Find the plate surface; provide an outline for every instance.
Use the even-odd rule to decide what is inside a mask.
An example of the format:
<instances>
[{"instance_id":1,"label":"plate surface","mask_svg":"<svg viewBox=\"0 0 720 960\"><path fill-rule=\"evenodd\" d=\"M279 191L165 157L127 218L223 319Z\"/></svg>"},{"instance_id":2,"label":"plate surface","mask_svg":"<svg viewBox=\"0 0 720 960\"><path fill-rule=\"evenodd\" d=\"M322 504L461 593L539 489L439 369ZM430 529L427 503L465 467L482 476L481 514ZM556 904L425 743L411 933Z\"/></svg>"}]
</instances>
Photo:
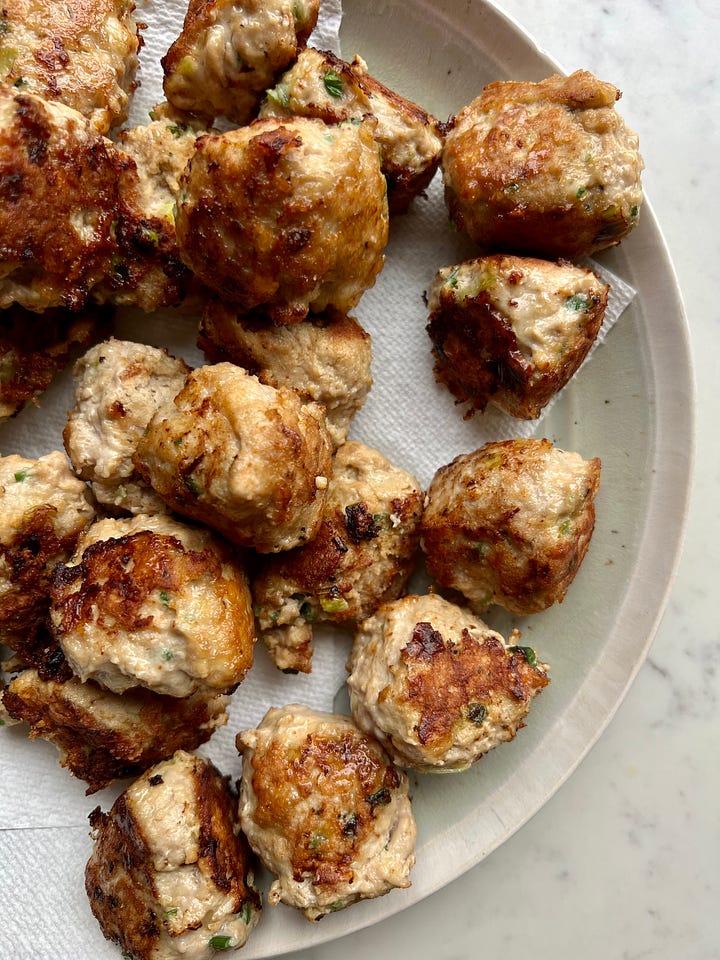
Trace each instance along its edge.
<instances>
[{"instance_id":1,"label":"plate surface","mask_svg":"<svg viewBox=\"0 0 720 960\"><path fill-rule=\"evenodd\" d=\"M489 615L489 623L506 633L514 624L552 669L552 683L534 704L525 730L463 774L412 778L414 803L418 824L418 856L411 889L351 907L312 926L287 907L269 908L241 955L246 958L270 957L340 936L387 917L456 878L509 837L557 790L602 732L643 660L659 621L680 548L690 482L693 436L693 389L685 321L677 286L659 228L646 201L639 226L622 246L597 258L636 288L638 296L535 431L565 448L603 459L603 472L595 535L584 563L563 605L525 620ZM21 728L0 732L0 874L6 897L0 958L43 960L69 956L99 960L119 957L119 950L104 941L85 900L82 871L90 849L86 816L98 802L106 810L119 790L108 790L91 798L58 767L54 749L41 741L29 745ZM468 254L431 195L393 225L386 269L355 312L373 336L375 386L353 432L427 482L437 466L484 441L482 417L466 424L448 396L433 382L422 295L437 268ZM346 0L341 38L345 58L361 53L374 75L444 119L477 95L484 84L495 79L540 79L557 69L520 28L487 3L417 0ZM348 635L333 635L318 645L315 673L308 679L278 676L260 650L256 666L236 695L230 724L204 750L232 777L239 776L239 761L231 747L236 731L259 720L268 705L299 700L330 710L343 681ZM31 409L0 429L0 451L38 455L56 447L71 388L67 379L53 387L40 410ZM199 363L192 349L195 318L158 318L147 338ZM143 340L148 328L144 319L127 315L117 335ZM152 30L152 4L142 14Z\"/></svg>"}]
</instances>

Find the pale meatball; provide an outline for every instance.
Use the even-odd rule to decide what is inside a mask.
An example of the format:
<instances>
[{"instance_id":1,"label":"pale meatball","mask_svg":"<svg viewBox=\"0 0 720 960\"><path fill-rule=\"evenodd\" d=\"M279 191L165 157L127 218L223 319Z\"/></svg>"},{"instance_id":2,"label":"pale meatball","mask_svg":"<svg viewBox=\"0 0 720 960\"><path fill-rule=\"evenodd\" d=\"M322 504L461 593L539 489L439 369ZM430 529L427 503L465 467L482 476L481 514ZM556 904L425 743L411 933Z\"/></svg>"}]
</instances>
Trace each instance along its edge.
<instances>
[{"instance_id":1,"label":"pale meatball","mask_svg":"<svg viewBox=\"0 0 720 960\"><path fill-rule=\"evenodd\" d=\"M199 138L194 155L185 174L176 219L177 242L184 262L206 285L244 312L256 310L280 323L304 320L309 310L317 314L331 307L348 314L382 269L388 234L387 197L371 120L329 128L321 120L298 118L286 121L260 120L240 129Z\"/></svg>"},{"instance_id":2,"label":"pale meatball","mask_svg":"<svg viewBox=\"0 0 720 960\"><path fill-rule=\"evenodd\" d=\"M83 681L92 679L117 694L138 685L171 697L186 697L198 691L209 693L232 691L243 679L253 661L254 625L250 596L245 573L227 546L207 530L189 527L163 515L151 517L141 515L129 519L96 521L78 541L75 556L55 569L51 594L51 626L74 673Z\"/></svg>"},{"instance_id":3,"label":"pale meatball","mask_svg":"<svg viewBox=\"0 0 720 960\"><path fill-rule=\"evenodd\" d=\"M428 292L429 321L427 330L433 345L436 379L448 387L459 403L468 403L467 418L491 402L517 418L534 419L578 370L595 340L602 323L610 288L591 271L562 261L554 262L511 256L495 255L469 261L439 270Z\"/></svg>"},{"instance_id":4,"label":"pale meatball","mask_svg":"<svg viewBox=\"0 0 720 960\"><path fill-rule=\"evenodd\" d=\"M331 444L322 408L315 403L304 403L294 391L265 385L234 364L222 363L193 370L175 400L159 409L138 445L135 460L137 467L173 510L202 521L241 546L250 546L261 552L283 551L311 539L319 528L331 464Z\"/></svg>"},{"instance_id":5,"label":"pale meatball","mask_svg":"<svg viewBox=\"0 0 720 960\"><path fill-rule=\"evenodd\" d=\"M29 659L35 644L36 635L46 620L49 607L49 592L54 567L72 554L78 539L95 515L89 500L86 484L74 476L64 455L57 450L36 460L14 455L0 457L0 642L13 648L25 659Z\"/></svg>"},{"instance_id":6,"label":"pale meatball","mask_svg":"<svg viewBox=\"0 0 720 960\"><path fill-rule=\"evenodd\" d=\"M222 694L206 695L198 694L185 698L163 696L141 689L127 691L121 695L109 691L89 681L84 683L74 676L63 682L42 679L38 670L24 671L12 679L3 695L3 703L11 718L30 724L30 739L39 737L54 744L59 752L60 764L88 785L86 793L91 794L105 787L115 780L137 775L180 749L192 750L208 740L217 728L227 723L227 697Z\"/></svg>"},{"instance_id":7,"label":"pale meatball","mask_svg":"<svg viewBox=\"0 0 720 960\"><path fill-rule=\"evenodd\" d=\"M88 299L92 288L111 271L115 249L114 229L118 206L118 182L126 163L111 142L98 135L83 116L69 107L0 84L0 217L0 310L16 303L37 313L51 307L81 308Z\"/></svg>"},{"instance_id":8,"label":"pale meatball","mask_svg":"<svg viewBox=\"0 0 720 960\"><path fill-rule=\"evenodd\" d=\"M366 63L358 56L349 64L329 52L308 47L268 94L260 111L260 117L276 116L280 117L303 116L316 117L328 123L357 122L369 114L377 119L375 138L381 150L381 166L387 180L389 209L392 214L405 211L414 197L428 186L440 163L445 126L417 104L394 92L369 74Z\"/></svg>"},{"instance_id":9,"label":"pale meatball","mask_svg":"<svg viewBox=\"0 0 720 960\"><path fill-rule=\"evenodd\" d=\"M0 21L0 81L25 93L33 94L46 100L59 101L83 114L98 132L103 133L126 120L130 96L134 90L140 40L134 16L135 4L130 0L62 0L3 0Z\"/></svg>"},{"instance_id":10,"label":"pale meatball","mask_svg":"<svg viewBox=\"0 0 720 960\"><path fill-rule=\"evenodd\" d=\"M242 948L261 915L261 897L254 885L252 856L238 828L235 795L227 781L207 759L179 750L169 759L151 768L123 792L106 815L97 807L90 815L94 847L85 869L85 886L91 909L105 936L135 960L211 960L223 952Z\"/></svg>"},{"instance_id":11,"label":"pale meatball","mask_svg":"<svg viewBox=\"0 0 720 960\"><path fill-rule=\"evenodd\" d=\"M296 324L276 325L238 315L237 310L215 299L209 303L204 312L198 344L211 362L230 361L243 367L262 381L276 387L285 386L296 390L306 399L320 403L325 407L327 426L335 448L345 442L353 417L362 406L372 385L371 365L372 359L371 338L355 319L332 310Z\"/></svg>"},{"instance_id":12,"label":"pale meatball","mask_svg":"<svg viewBox=\"0 0 720 960\"><path fill-rule=\"evenodd\" d=\"M505 644L503 637L467 611L434 594L426 596L409 596L382 606L376 614L359 625L348 664L351 712L358 727L379 740L396 764L422 772L439 772L465 769L498 744L512 740L529 712L531 700L548 684L547 665L538 662L532 648Z\"/></svg>"},{"instance_id":13,"label":"pale meatball","mask_svg":"<svg viewBox=\"0 0 720 960\"><path fill-rule=\"evenodd\" d=\"M376 451L357 441L347 441L335 456L322 525L314 540L291 552L268 559L254 580L252 589L255 609L263 639L279 669L311 672L313 624L319 621L348 622L368 617L382 603L400 596L414 567L418 543L423 494L417 479Z\"/></svg>"},{"instance_id":14,"label":"pale meatball","mask_svg":"<svg viewBox=\"0 0 720 960\"><path fill-rule=\"evenodd\" d=\"M517 614L535 613L562 601L579 568L589 546L595 522L594 500L599 487L601 464L599 459L584 460L580 454L557 449L547 439L517 439L490 443L471 453L462 455L437 471L428 489L421 527L421 544L425 552L428 571L441 585L458 591L478 609L496 603Z\"/></svg>"},{"instance_id":15,"label":"pale meatball","mask_svg":"<svg viewBox=\"0 0 720 960\"><path fill-rule=\"evenodd\" d=\"M224 116L240 125L248 123L255 115L265 90L272 86L278 73L294 61L316 24L320 0L190 0L182 31L161 61L164 72L164 89L167 99L178 109L211 119L217 116Z\"/></svg>"},{"instance_id":16,"label":"pale meatball","mask_svg":"<svg viewBox=\"0 0 720 960\"><path fill-rule=\"evenodd\" d=\"M78 475L91 482L97 499L103 504L136 513L165 512L164 502L136 472L133 459L139 441L158 408L175 397L182 387L190 368L181 360L171 356L164 350L138 343L112 338L94 347L78 360L74 368L75 387L73 408L69 413L63 436L65 448Z\"/></svg>"},{"instance_id":17,"label":"pale meatball","mask_svg":"<svg viewBox=\"0 0 720 960\"><path fill-rule=\"evenodd\" d=\"M498 82L487 85L480 96L458 113L454 127L447 134L442 160L446 200L454 224L486 250L529 254L553 259L559 257L574 259L619 243L638 222L642 197L641 174L643 162L638 149L639 139L626 125L613 106L621 94L612 84L600 81L586 71L577 71L567 78L554 75L540 82Z\"/></svg>"},{"instance_id":18,"label":"pale meatball","mask_svg":"<svg viewBox=\"0 0 720 960\"><path fill-rule=\"evenodd\" d=\"M303 706L293 705L270 709L257 729L238 734L237 745L244 757L240 796L240 818L243 831L263 863L275 877L268 894L269 904L286 903L299 909L311 921L361 900L381 896L394 888L410 886L408 877L414 863L416 828L408 792L407 777L393 766L377 741L361 733L347 717L315 711Z\"/></svg>"}]
</instances>

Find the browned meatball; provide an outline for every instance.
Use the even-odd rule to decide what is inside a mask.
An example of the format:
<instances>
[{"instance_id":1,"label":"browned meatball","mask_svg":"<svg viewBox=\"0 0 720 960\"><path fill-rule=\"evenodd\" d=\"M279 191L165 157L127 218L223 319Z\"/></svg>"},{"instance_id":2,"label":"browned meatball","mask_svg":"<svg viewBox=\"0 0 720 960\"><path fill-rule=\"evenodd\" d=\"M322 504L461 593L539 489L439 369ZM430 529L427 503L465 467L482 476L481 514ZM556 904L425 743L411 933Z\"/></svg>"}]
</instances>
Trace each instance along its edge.
<instances>
[{"instance_id":1,"label":"browned meatball","mask_svg":"<svg viewBox=\"0 0 720 960\"><path fill-rule=\"evenodd\" d=\"M95 844L85 870L85 886L92 910L106 938L118 944L125 954L137 960L212 960L221 952L243 947L260 916L261 897L253 884L253 860L237 823L236 798L227 781L207 759L179 750L169 759L148 770L117 799L107 815L97 808L89 815Z\"/></svg>"},{"instance_id":2,"label":"browned meatball","mask_svg":"<svg viewBox=\"0 0 720 960\"><path fill-rule=\"evenodd\" d=\"M577 71L569 77L552 76L540 82L495 82L484 88L482 94L460 112L446 139L442 161L446 199L453 222L484 249L528 254L550 258L577 258L620 242L637 223L642 200L641 173L643 166L636 137L613 107L621 94L612 84L600 81L586 71Z\"/></svg>"},{"instance_id":3,"label":"browned meatball","mask_svg":"<svg viewBox=\"0 0 720 960\"><path fill-rule=\"evenodd\" d=\"M462 455L437 471L428 489L422 523L421 544L425 552L429 572L442 586L459 591L477 608L497 603L517 614L535 613L562 601L588 549L595 522L594 499L599 486L601 465L598 458L586 461L577 453L560 450L545 439L519 439L488 443L472 453Z\"/></svg>"},{"instance_id":4,"label":"browned meatball","mask_svg":"<svg viewBox=\"0 0 720 960\"><path fill-rule=\"evenodd\" d=\"M247 313L256 309L278 322L304 320L309 310L319 313L331 306L348 314L382 269L388 234L387 198L371 121L328 128L320 120L297 118L289 121L259 120L246 127L200 138L183 179L175 229L182 259L206 285Z\"/></svg>"},{"instance_id":5,"label":"browned meatball","mask_svg":"<svg viewBox=\"0 0 720 960\"><path fill-rule=\"evenodd\" d=\"M578 369L593 344L603 320L610 288L591 271L562 261L555 263L531 258L497 255L473 260L439 270L429 291L429 321L427 329L434 348L436 378L447 385L459 403L469 403L468 418L491 402L518 418L534 419Z\"/></svg>"}]
</instances>

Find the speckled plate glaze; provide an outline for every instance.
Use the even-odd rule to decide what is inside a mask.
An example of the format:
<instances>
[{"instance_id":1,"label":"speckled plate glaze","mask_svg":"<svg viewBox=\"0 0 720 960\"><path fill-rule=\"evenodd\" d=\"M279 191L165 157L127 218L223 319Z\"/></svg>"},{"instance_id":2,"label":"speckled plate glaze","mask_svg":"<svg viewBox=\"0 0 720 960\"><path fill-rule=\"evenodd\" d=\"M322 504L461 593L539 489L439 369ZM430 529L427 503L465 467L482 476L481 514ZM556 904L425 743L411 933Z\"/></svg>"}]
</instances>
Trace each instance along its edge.
<instances>
[{"instance_id":1,"label":"speckled plate glaze","mask_svg":"<svg viewBox=\"0 0 720 960\"><path fill-rule=\"evenodd\" d=\"M638 228L619 249L602 254L599 260L634 286L639 295L536 430L565 448L603 459L596 531L586 560L563 605L532 618L487 617L502 632L519 625L525 638L552 667L552 684L534 704L525 730L465 773L411 779L419 834L412 888L354 906L312 926L287 906L268 908L241 955L245 959L271 957L338 937L386 918L450 882L490 853L532 816L565 781L604 729L642 663L661 616L681 546L693 458L693 388L686 325L677 285L659 228L646 201ZM90 847L86 816L97 801L106 809L113 798L112 790L92 799L58 767L53 749L43 742L31 746L15 727L0 734L0 828L0 853L0 875L6 892L0 948L1 960L46 960L69 957L102 960L119 957L119 950L105 942L89 911L83 888L83 871ZM498 79L541 79L558 69L519 26L483 0L346 0L341 38L345 58L360 52L375 75L443 119L470 101L487 82ZM437 404L445 404L439 420L461 416L433 385L429 358L420 375L405 356L389 355L384 334L394 324L393 307L413 299L418 341L425 337L421 287L432 279L413 274L413 244L434 242L432 230L447 232L447 223L432 224L422 203L394 225L386 270L356 312L375 338L375 388L354 432L427 481L428 464L439 466L455 454L438 428ZM303 698L303 687L287 686L261 661L257 681L277 682L274 703ZM325 656L342 665L348 637L329 637L318 663L326 685L339 673L322 670ZM228 746L245 717L241 705L221 739L206 752L229 757ZM18 419L8 430L0 426L0 449L12 453L12 438L27 427ZM46 403L66 410L67 386L51 390ZM235 696L245 703L254 695L249 677ZM223 772L238 776L238 763Z\"/></svg>"}]
</instances>

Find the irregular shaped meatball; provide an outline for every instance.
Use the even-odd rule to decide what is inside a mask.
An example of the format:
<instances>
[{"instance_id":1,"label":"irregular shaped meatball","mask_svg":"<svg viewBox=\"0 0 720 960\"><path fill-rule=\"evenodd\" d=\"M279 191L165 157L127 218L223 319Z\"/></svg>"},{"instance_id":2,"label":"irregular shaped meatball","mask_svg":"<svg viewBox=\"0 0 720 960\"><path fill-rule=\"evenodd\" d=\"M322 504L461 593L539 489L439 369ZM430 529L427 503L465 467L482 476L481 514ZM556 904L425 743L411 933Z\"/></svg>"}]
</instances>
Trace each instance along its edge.
<instances>
[{"instance_id":1,"label":"irregular shaped meatball","mask_svg":"<svg viewBox=\"0 0 720 960\"><path fill-rule=\"evenodd\" d=\"M217 300L209 302L204 312L198 344L211 362L230 361L243 367L262 381L276 387L285 386L298 391L303 398L320 403L325 407L327 427L335 448L345 442L354 415L363 405L372 384L371 366L372 356L371 338L356 320L332 310L296 324L276 325L238 315L237 311Z\"/></svg>"},{"instance_id":2,"label":"irregular shaped meatball","mask_svg":"<svg viewBox=\"0 0 720 960\"><path fill-rule=\"evenodd\" d=\"M135 4L130 0L93 0L92 4L79 0L66 0L60 3L49 0L3 0L0 23L0 79L6 84L47 100L58 101L84 115L100 134L126 120L130 96L134 90L140 41L138 27L134 19Z\"/></svg>"},{"instance_id":3,"label":"irregular shaped meatball","mask_svg":"<svg viewBox=\"0 0 720 960\"><path fill-rule=\"evenodd\" d=\"M577 453L560 450L545 439L519 439L488 443L472 453L462 455L436 472L427 493L421 528L421 546L425 552L428 571L441 585L458 591L480 609L494 602L517 614L535 613L562 601L588 549L595 522L594 500L599 486L601 466L600 459L585 460Z\"/></svg>"},{"instance_id":4,"label":"irregular shaped meatball","mask_svg":"<svg viewBox=\"0 0 720 960\"><path fill-rule=\"evenodd\" d=\"M439 772L465 769L498 744L513 739L529 711L531 700L548 684L547 665L538 663L532 648L506 644L501 636L468 611L434 594L426 596L408 596L382 606L377 613L359 625L348 664L350 699L353 718L362 731L379 739L396 764L422 772Z\"/></svg>"},{"instance_id":5,"label":"irregular shaped meatball","mask_svg":"<svg viewBox=\"0 0 720 960\"><path fill-rule=\"evenodd\" d=\"M578 370L598 334L605 312L610 287L589 270L561 261L555 263L531 258L497 255L469 261L439 270L428 293L429 322L427 329L434 348L436 379L450 389L459 403L469 403L466 419L492 402L517 418L532 419L539 417L544 407Z\"/></svg>"},{"instance_id":6,"label":"irregular shaped meatball","mask_svg":"<svg viewBox=\"0 0 720 960\"><path fill-rule=\"evenodd\" d=\"M218 952L242 948L260 916L261 898L254 885L252 857L237 823L236 798L227 781L207 759L181 751L147 771L118 798L107 815L97 808L90 814L94 848L86 866L85 885L92 911L106 938L118 944L133 960L170 960L179 956L191 960L212 960Z\"/></svg>"},{"instance_id":7,"label":"irregular shaped meatball","mask_svg":"<svg viewBox=\"0 0 720 960\"><path fill-rule=\"evenodd\" d=\"M181 388L190 369L182 360L170 356L166 351L143 344L111 338L94 347L78 360L74 369L75 382L74 407L69 413L63 436L68 455L78 475L92 482L94 494L101 503L135 513L165 512L164 502L135 471L133 457L139 441L156 411L164 403L174 398Z\"/></svg>"},{"instance_id":8,"label":"irregular shaped meatball","mask_svg":"<svg viewBox=\"0 0 720 960\"><path fill-rule=\"evenodd\" d=\"M602 82L586 71L577 71L568 77L552 76L540 82L498 82L487 85L480 96L462 110L447 135L442 160L446 200L453 222L485 250L530 254L542 257L574 259L619 243L637 223L642 199L641 172L644 164L638 150L638 138L626 125L613 106L622 94L611 83Z\"/></svg>"},{"instance_id":9,"label":"irregular shaped meatball","mask_svg":"<svg viewBox=\"0 0 720 960\"><path fill-rule=\"evenodd\" d=\"M73 672L82 680L92 679L118 694L137 685L171 697L186 697L199 690L208 693L232 691L243 679L253 661L254 627L250 596L245 574L228 547L207 530L189 527L163 515L151 517L141 515L126 520L99 519L78 541L75 557L55 569L51 594L51 625Z\"/></svg>"},{"instance_id":10,"label":"irregular shaped meatball","mask_svg":"<svg viewBox=\"0 0 720 960\"><path fill-rule=\"evenodd\" d=\"M251 546L261 552L283 551L313 538L319 527L331 463L331 445L322 408L313 403L304 403L294 391L268 386L233 364L222 363L193 370L175 399L158 410L139 442L135 457L136 467L172 509L208 524L241 546Z\"/></svg>"},{"instance_id":11,"label":"irregular shaped meatball","mask_svg":"<svg viewBox=\"0 0 720 960\"><path fill-rule=\"evenodd\" d=\"M51 307L81 308L95 285L110 272L116 248L113 231L118 208L118 182L128 162L111 143L96 133L88 121L75 110L0 84L0 286L0 310L16 303L37 313Z\"/></svg>"},{"instance_id":12,"label":"irregular shaped meatball","mask_svg":"<svg viewBox=\"0 0 720 960\"><path fill-rule=\"evenodd\" d=\"M267 560L253 583L254 608L261 628L261 636L279 669L311 672L313 623L325 620L339 623L368 617L382 603L400 596L412 571L417 551L423 494L417 480L378 452L357 441L349 441L336 452L321 529L311 542L290 552Z\"/></svg>"},{"instance_id":13,"label":"irregular shaped meatball","mask_svg":"<svg viewBox=\"0 0 720 960\"><path fill-rule=\"evenodd\" d=\"M260 117L286 117L299 116L316 117L328 123L358 122L371 113L377 120L375 138L381 150L381 166L387 180L389 209L392 214L405 211L414 197L428 186L440 163L445 126L419 106L396 93L371 76L364 61L358 56L349 64L329 52L308 47L299 55L296 63L283 75L275 88L269 91L260 111Z\"/></svg>"},{"instance_id":14,"label":"irregular shaped meatball","mask_svg":"<svg viewBox=\"0 0 720 960\"><path fill-rule=\"evenodd\" d=\"M161 61L164 72L164 89L167 99L180 110L211 119L217 116L224 116L240 125L246 124L254 117L265 90L273 85L276 75L294 61L317 23L320 0L190 0L182 31Z\"/></svg>"},{"instance_id":15,"label":"irregular shaped meatball","mask_svg":"<svg viewBox=\"0 0 720 960\"><path fill-rule=\"evenodd\" d=\"M361 733L346 716L322 713L295 704L279 709L270 709L257 729L241 732L236 740L243 757L243 771L240 792L240 816L242 828L262 862L275 876L267 898L271 904L283 902L299 909L311 921L361 900L381 896L396 887L408 887L414 856L416 828L408 793L407 777L392 765L377 741Z\"/></svg>"},{"instance_id":16,"label":"irregular shaped meatball","mask_svg":"<svg viewBox=\"0 0 720 960\"><path fill-rule=\"evenodd\" d=\"M199 138L194 155L182 180L183 187L176 218L177 241L183 261L211 289L246 313L256 309L279 323L303 320L310 309L317 314L331 306L348 314L383 267L388 228L386 189L372 132L374 120L329 128L319 120L299 118L290 121L260 120L240 129Z\"/></svg>"},{"instance_id":17,"label":"irregular shaped meatball","mask_svg":"<svg viewBox=\"0 0 720 960\"><path fill-rule=\"evenodd\" d=\"M130 690L119 696L89 681L84 683L74 676L63 682L42 679L38 671L33 669L24 671L12 679L3 695L3 703L11 718L29 723L31 740L40 737L53 743L59 751L60 764L68 769L72 775L88 784L87 795L96 792L115 780L137 775L180 749L192 750L208 740L217 728L227 723L227 696L198 694L185 698L163 696L141 689Z\"/></svg>"},{"instance_id":18,"label":"irregular shaped meatball","mask_svg":"<svg viewBox=\"0 0 720 960\"><path fill-rule=\"evenodd\" d=\"M16 650L25 661L32 659L37 635L47 617L49 606L49 591L54 567L72 554L78 538L96 514L88 499L86 485L74 476L63 453L55 451L36 460L13 455L0 457L0 642Z\"/></svg>"}]
</instances>

